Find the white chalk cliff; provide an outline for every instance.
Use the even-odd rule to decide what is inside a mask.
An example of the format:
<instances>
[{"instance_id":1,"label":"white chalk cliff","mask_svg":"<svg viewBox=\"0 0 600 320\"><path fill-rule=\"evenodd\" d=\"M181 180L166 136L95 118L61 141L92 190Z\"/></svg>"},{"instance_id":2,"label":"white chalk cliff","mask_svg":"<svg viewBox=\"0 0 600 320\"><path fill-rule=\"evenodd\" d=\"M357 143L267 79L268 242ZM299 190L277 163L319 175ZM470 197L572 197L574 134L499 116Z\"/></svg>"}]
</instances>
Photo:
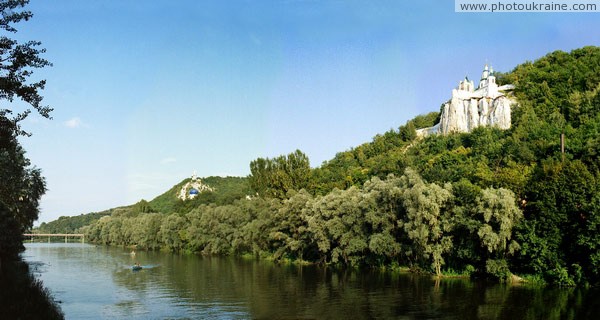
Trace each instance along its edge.
<instances>
[{"instance_id":1,"label":"white chalk cliff","mask_svg":"<svg viewBox=\"0 0 600 320\"><path fill-rule=\"evenodd\" d=\"M193 199L201 193L206 192L211 192L215 190L205 183L204 183L197 177L195 171L190 181L189 181L181 188L179 193L177 197L182 200L189 200Z\"/></svg>"},{"instance_id":2,"label":"white chalk cliff","mask_svg":"<svg viewBox=\"0 0 600 320\"><path fill-rule=\"evenodd\" d=\"M457 132L470 132L475 128L481 126L493 126L503 129L508 129L511 125L511 106L516 102L509 96L509 92L514 89L514 85L509 85L497 86L496 79L493 69L485 65L478 88L475 91L473 81L466 78L459 82L459 86L452 91L452 98L444 104L441 113L440 122L432 127L417 130L417 135L422 137L433 134L447 134Z\"/></svg>"}]
</instances>

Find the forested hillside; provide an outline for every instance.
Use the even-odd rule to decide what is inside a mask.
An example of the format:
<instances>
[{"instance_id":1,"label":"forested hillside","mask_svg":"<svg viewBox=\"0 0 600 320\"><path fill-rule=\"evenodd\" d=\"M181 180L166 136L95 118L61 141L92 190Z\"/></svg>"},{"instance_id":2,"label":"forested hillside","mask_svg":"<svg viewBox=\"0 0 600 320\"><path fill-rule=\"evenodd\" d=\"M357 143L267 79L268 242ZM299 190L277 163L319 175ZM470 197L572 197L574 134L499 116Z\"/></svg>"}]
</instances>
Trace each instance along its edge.
<instances>
[{"instance_id":1,"label":"forested hillside","mask_svg":"<svg viewBox=\"0 0 600 320\"><path fill-rule=\"evenodd\" d=\"M41 223L39 227L34 231L41 233L77 233L80 228L88 225L96 221L102 217L110 214L111 210L101 212L85 214L82 214L78 216L62 216L58 219L47 223Z\"/></svg>"},{"instance_id":2,"label":"forested hillside","mask_svg":"<svg viewBox=\"0 0 600 320\"><path fill-rule=\"evenodd\" d=\"M181 182L173 187L168 191L150 201L149 204L153 211L166 213L179 212L187 212L196 207L203 204L210 204L223 205L230 204L239 199L244 198L251 193L247 178L237 177L222 177L212 176L201 179L203 183L214 189L214 192L210 192L200 193L197 197L192 200L187 201L183 201L176 198L183 185L190 181L190 178L185 179Z\"/></svg>"},{"instance_id":3,"label":"forested hillside","mask_svg":"<svg viewBox=\"0 0 600 320\"><path fill-rule=\"evenodd\" d=\"M183 201L177 198L177 196L183 186L190 181L190 177L185 179L164 193L158 196L149 202L145 200L140 200L137 204L114 208L100 212L96 212L74 216L62 216L58 219L47 223L43 223L33 231L41 233L74 233L81 232L81 228L89 225L103 217L112 215L119 216L136 216L142 213L160 212L167 214L178 212L189 212L191 209L203 204L212 204L221 205L230 204L239 199L244 198L252 193L246 178L238 177L224 177L211 176L202 179L202 182L214 188L214 192L200 193L194 200Z\"/></svg>"},{"instance_id":4,"label":"forested hillside","mask_svg":"<svg viewBox=\"0 0 600 320\"><path fill-rule=\"evenodd\" d=\"M300 151L271 159L259 158L250 164L249 185L258 196L250 200L232 197L222 201L200 201L176 207L159 197L143 210L132 210L105 217L85 228L89 238L99 243L212 254L248 254L347 266L388 267L404 266L439 274L446 270L505 278L513 272L564 285L600 282L600 95L600 47L585 47L568 53L556 51L533 62L527 62L498 77L499 83L514 83L518 106L513 107L511 129L479 128L470 133L416 139L415 129L431 126L439 120L438 111L418 117L349 151L341 152L318 168L310 169L309 158ZM565 136L565 151L561 153L560 134Z\"/></svg>"}]
</instances>

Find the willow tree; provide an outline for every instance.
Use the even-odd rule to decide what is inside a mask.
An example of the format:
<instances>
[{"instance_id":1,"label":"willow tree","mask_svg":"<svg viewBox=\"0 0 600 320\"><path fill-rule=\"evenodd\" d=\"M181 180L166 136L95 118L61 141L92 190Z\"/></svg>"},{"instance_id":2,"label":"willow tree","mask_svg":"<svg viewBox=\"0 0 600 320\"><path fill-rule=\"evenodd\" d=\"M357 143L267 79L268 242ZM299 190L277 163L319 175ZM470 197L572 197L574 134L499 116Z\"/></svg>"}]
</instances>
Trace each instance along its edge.
<instances>
[{"instance_id":1,"label":"willow tree","mask_svg":"<svg viewBox=\"0 0 600 320\"><path fill-rule=\"evenodd\" d=\"M328 257L331 263L336 264L340 263L349 266L358 266L363 263L365 256L368 251L368 227L365 219L366 209L363 205L365 195L356 186L346 190L335 189L325 196L315 198L306 214L308 221L309 230L317 246L322 261L326 261Z\"/></svg>"},{"instance_id":2,"label":"willow tree","mask_svg":"<svg viewBox=\"0 0 600 320\"><path fill-rule=\"evenodd\" d=\"M305 190L301 190L300 192L296 193L289 198L283 201L283 205L275 211L271 219L273 223L273 227L269 235L270 240L274 243L277 249L274 255L276 259L286 256L303 260L305 257L305 253L313 253L317 252L316 246L309 228L308 221L307 208L313 199L311 195Z\"/></svg>"},{"instance_id":3,"label":"willow tree","mask_svg":"<svg viewBox=\"0 0 600 320\"><path fill-rule=\"evenodd\" d=\"M446 208L450 205L452 197L451 187L450 183L442 187L434 183L427 183L415 172L411 169L407 169L403 177L405 185L405 189L403 197L403 203L406 210L406 215L402 224L407 235L413 242L413 247L416 252L417 258L421 261L431 261L431 265L437 276L441 276L441 266L445 264L443 254L447 253L452 247L452 238L450 234L453 227L453 223L451 217L451 211Z\"/></svg>"},{"instance_id":4,"label":"willow tree","mask_svg":"<svg viewBox=\"0 0 600 320\"><path fill-rule=\"evenodd\" d=\"M477 200L477 207L476 209L483 219L482 223L477 233L480 238L482 247L486 249L489 254L486 264L486 271L490 274L503 278L509 275L508 265L506 261L506 257L515 253L519 248L518 243L512 239L514 227L523 219L523 215L521 211L517 206L513 191L501 188L497 189L490 188L482 190L480 197Z\"/></svg>"},{"instance_id":5,"label":"willow tree","mask_svg":"<svg viewBox=\"0 0 600 320\"><path fill-rule=\"evenodd\" d=\"M382 180L377 177L375 177L365 183L364 188L365 195L362 206L366 208L365 220L369 225L371 230L369 241L369 249L375 262L380 265L394 261L397 262L402 248L401 240L403 239L402 229L398 224L398 217L402 217L404 213L403 204L403 191L400 178L390 175L386 180Z\"/></svg>"}]
</instances>

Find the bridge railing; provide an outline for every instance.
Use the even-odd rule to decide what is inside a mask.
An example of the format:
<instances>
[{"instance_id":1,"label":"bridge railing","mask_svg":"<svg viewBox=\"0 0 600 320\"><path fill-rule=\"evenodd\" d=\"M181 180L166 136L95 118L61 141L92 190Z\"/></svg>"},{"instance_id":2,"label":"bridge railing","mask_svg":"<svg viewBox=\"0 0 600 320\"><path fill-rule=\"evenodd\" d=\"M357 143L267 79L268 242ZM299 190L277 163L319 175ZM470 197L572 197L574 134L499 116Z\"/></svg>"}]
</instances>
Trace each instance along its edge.
<instances>
[{"instance_id":1,"label":"bridge railing","mask_svg":"<svg viewBox=\"0 0 600 320\"><path fill-rule=\"evenodd\" d=\"M48 243L52 237L64 237L65 241L66 244L68 242L69 237L77 238L77 237L81 238L81 243L85 243L85 235L83 234L65 234L67 233L59 234L38 233L24 233L26 234L22 234L26 237L30 237L32 242L33 242L34 238L37 237L48 237Z\"/></svg>"}]
</instances>

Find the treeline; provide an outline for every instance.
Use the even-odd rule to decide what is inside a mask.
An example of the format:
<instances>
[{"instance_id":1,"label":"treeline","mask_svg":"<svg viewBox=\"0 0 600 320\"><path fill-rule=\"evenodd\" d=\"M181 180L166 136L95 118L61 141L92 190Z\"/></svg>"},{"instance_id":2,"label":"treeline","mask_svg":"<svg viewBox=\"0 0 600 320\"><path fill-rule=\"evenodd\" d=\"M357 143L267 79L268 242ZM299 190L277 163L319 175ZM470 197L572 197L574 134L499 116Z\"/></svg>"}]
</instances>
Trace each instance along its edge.
<instances>
[{"instance_id":1,"label":"treeline","mask_svg":"<svg viewBox=\"0 0 600 320\"><path fill-rule=\"evenodd\" d=\"M420 115L408 121L396 130L392 129L382 134L376 135L371 142L366 143L346 151L337 153L334 158L324 163L312 171L310 189L316 194L324 195L336 188L341 189L346 189L352 186L360 186L373 176L384 178L391 174L401 174L408 165L406 151L413 143L416 137L416 129L431 127L438 123L440 118L440 112L431 112L425 115Z\"/></svg>"},{"instance_id":2,"label":"treeline","mask_svg":"<svg viewBox=\"0 0 600 320\"><path fill-rule=\"evenodd\" d=\"M42 233L77 233L79 229L92 223L96 221L102 217L110 214L110 210L96 213L82 214L78 216L62 216L55 220L47 223L45 222L41 223L40 226L35 229L35 232Z\"/></svg>"},{"instance_id":3,"label":"treeline","mask_svg":"<svg viewBox=\"0 0 600 320\"><path fill-rule=\"evenodd\" d=\"M183 212L188 212L201 205L213 204L216 205L225 205L232 204L236 201L250 195L254 194L248 183L248 178L242 177L223 177L212 176L201 179L203 183L208 185L215 191L201 193L193 199L184 201L177 198L177 196L184 185L191 180L189 178L185 179L167 191L150 201L142 200L132 205L114 208L99 212L95 212L73 216L61 216L57 220L42 223L32 231L40 233L77 233L81 232L82 228L89 225L103 217L108 215L121 216L136 216L141 213L145 213L160 212L164 213Z\"/></svg>"},{"instance_id":4,"label":"treeline","mask_svg":"<svg viewBox=\"0 0 600 320\"><path fill-rule=\"evenodd\" d=\"M568 53L556 51L534 62L527 62L506 73L499 74L498 82L516 84L514 95L518 103L513 108L511 129L479 128L470 133L416 139L416 129L434 125L439 119L438 111L415 118L399 128L374 137L373 141L341 153L312 170L307 157L300 151L271 159L259 158L251 163L251 175L248 179L252 195L259 194L251 201L232 201L225 205L205 204L147 215L127 216L113 215L92 225L89 230L95 239L106 244L135 244L150 248L166 247L172 250L198 251L213 254L268 254L274 257L350 265L385 266L404 264L438 273L441 269L468 270L503 277L510 272L534 275L549 282L564 285L600 283L600 47L585 47ZM377 200L375 185L385 185L384 189L396 190L384 200ZM423 186L421 195L414 189L416 185ZM561 135L565 137L564 152L561 148ZM154 229L137 233L141 227ZM154 238L134 238L149 234Z\"/></svg>"},{"instance_id":5,"label":"treeline","mask_svg":"<svg viewBox=\"0 0 600 320\"><path fill-rule=\"evenodd\" d=\"M324 196L313 196L305 190L292 191L285 200L260 198L239 201L232 205L221 206L203 205L185 214L164 215L159 213L142 214L132 217L114 215L105 217L88 227L87 234L91 241L112 245L134 245L148 249L166 248L175 251L187 251L221 255L246 254L357 267L362 266L384 267L406 265L418 270L433 270L440 275L443 266L466 272L480 272L503 278L509 276L508 259L520 246L513 238L513 228L523 218L512 192L505 189L481 189L465 181L455 184L440 185L426 182L413 170L407 169L404 175L397 177L391 175L386 179L373 178L364 184L362 188L352 187L346 190L337 189ZM469 193L468 202L462 193Z\"/></svg>"}]
</instances>

